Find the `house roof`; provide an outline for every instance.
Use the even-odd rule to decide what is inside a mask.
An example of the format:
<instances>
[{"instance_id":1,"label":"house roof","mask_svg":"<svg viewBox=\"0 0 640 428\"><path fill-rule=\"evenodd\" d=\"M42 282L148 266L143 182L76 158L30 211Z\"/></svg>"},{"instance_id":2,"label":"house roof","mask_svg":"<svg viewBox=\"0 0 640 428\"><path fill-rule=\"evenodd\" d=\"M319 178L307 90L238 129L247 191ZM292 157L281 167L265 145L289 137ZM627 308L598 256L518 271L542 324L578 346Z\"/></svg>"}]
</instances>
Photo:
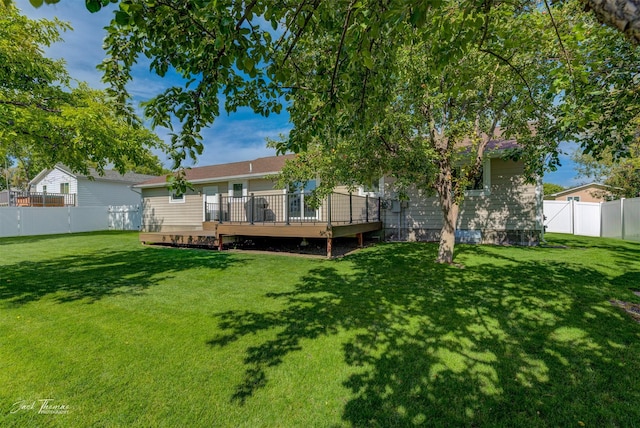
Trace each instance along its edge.
<instances>
[{"instance_id":1,"label":"house roof","mask_svg":"<svg viewBox=\"0 0 640 428\"><path fill-rule=\"evenodd\" d=\"M591 188L596 188L600 190L610 190L615 189L615 187L600 183L594 182L585 184L571 188L563 190L563 191L548 195L545 196L550 197L559 197L570 194L576 192Z\"/></svg>"},{"instance_id":2,"label":"house roof","mask_svg":"<svg viewBox=\"0 0 640 428\"><path fill-rule=\"evenodd\" d=\"M515 149L520 147L515 139L498 139L496 140L490 140L487 144L485 151L490 155L494 153L499 152L504 150Z\"/></svg>"},{"instance_id":3,"label":"house roof","mask_svg":"<svg viewBox=\"0 0 640 428\"><path fill-rule=\"evenodd\" d=\"M54 169L57 169L65 173L78 179L81 178L90 178L97 181L120 182L120 183L135 184L143 182L155 177L154 175L138 174L138 173L129 172L122 174L114 170L104 170L102 176L93 168L89 168L89 174L86 175L74 173L70 168L64 165L58 164L54 168L41 171L36 177L30 181L29 185L34 185L40 181Z\"/></svg>"},{"instance_id":4,"label":"house roof","mask_svg":"<svg viewBox=\"0 0 640 428\"><path fill-rule=\"evenodd\" d=\"M283 167L286 161L295 157L294 154L288 155L265 157L252 160L230 163L190 168L185 170L186 175L185 179L192 183L218 181L233 179L248 178L258 178L273 174L277 174ZM158 176L135 186L144 188L151 187L161 187L167 185L166 176Z\"/></svg>"}]
</instances>

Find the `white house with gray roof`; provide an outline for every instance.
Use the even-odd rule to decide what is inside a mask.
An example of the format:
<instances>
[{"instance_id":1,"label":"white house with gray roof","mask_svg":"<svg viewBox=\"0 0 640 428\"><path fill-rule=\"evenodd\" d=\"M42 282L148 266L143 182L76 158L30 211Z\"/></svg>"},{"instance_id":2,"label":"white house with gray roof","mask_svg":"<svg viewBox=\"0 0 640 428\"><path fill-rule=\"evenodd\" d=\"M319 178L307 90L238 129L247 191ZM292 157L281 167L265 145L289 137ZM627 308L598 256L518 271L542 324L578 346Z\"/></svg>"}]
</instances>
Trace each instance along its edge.
<instances>
[{"instance_id":1,"label":"white house with gray roof","mask_svg":"<svg viewBox=\"0 0 640 428\"><path fill-rule=\"evenodd\" d=\"M133 188L132 186L154 178L155 176L128 172L124 175L112 170L105 170L102 176L95 169L90 169L90 175L77 174L64 165L56 165L53 169L42 170L30 183L31 192L54 194L66 194L75 195L75 206L141 205L140 189Z\"/></svg>"}]
</instances>

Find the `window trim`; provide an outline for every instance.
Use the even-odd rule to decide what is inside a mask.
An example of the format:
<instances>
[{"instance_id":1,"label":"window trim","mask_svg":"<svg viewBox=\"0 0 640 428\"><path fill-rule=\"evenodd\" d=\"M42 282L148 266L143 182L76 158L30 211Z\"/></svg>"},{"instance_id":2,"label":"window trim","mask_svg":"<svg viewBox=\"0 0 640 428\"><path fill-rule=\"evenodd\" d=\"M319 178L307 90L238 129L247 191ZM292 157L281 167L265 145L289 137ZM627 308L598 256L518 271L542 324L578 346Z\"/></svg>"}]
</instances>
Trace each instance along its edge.
<instances>
[{"instance_id":1,"label":"window trim","mask_svg":"<svg viewBox=\"0 0 640 428\"><path fill-rule=\"evenodd\" d=\"M567 196L566 199L568 201L572 201L579 202L581 201L581 197L579 196Z\"/></svg>"},{"instance_id":2,"label":"window trim","mask_svg":"<svg viewBox=\"0 0 640 428\"><path fill-rule=\"evenodd\" d=\"M248 196L248 180L244 180L240 181L230 181L228 184L228 196L233 199L240 198ZM242 194L240 195L236 195L234 189L235 184L236 185L242 185Z\"/></svg>"},{"instance_id":3,"label":"window trim","mask_svg":"<svg viewBox=\"0 0 640 428\"><path fill-rule=\"evenodd\" d=\"M60 194L69 194L70 190L70 183L68 182L61 182L60 185Z\"/></svg>"},{"instance_id":4,"label":"window trim","mask_svg":"<svg viewBox=\"0 0 640 428\"><path fill-rule=\"evenodd\" d=\"M483 161L483 189L465 190L464 195L467 196L489 196L491 192L491 160L492 159L488 158Z\"/></svg>"},{"instance_id":5,"label":"window trim","mask_svg":"<svg viewBox=\"0 0 640 428\"><path fill-rule=\"evenodd\" d=\"M186 193L181 194L178 198L175 192L171 192L169 196L169 203L174 204L182 203L186 203Z\"/></svg>"},{"instance_id":6,"label":"window trim","mask_svg":"<svg viewBox=\"0 0 640 428\"><path fill-rule=\"evenodd\" d=\"M379 197L383 195L384 193L383 188L384 190L384 177L380 177L378 180L378 191L367 191L365 185L363 185L359 186L358 190L358 194L361 196Z\"/></svg>"}]
</instances>

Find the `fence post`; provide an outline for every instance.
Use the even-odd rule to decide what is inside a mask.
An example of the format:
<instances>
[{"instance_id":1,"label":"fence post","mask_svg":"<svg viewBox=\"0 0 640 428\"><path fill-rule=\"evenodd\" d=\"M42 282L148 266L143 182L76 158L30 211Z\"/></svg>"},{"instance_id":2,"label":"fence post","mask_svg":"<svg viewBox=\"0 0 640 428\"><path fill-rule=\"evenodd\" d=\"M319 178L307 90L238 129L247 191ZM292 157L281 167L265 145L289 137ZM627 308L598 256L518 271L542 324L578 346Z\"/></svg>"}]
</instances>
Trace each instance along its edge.
<instances>
[{"instance_id":1,"label":"fence post","mask_svg":"<svg viewBox=\"0 0 640 428\"><path fill-rule=\"evenodd\" d=\"M624 202L625 198L621 198L620 200L621 222L621 239L624 240L625 238L625 230L624 223L625 225L624 218L625 220L624 213Z\"/></svg>"},{"instance_id":2,"label":"fence post","mask_svg":"<svg viewBox=\"0 0 640 428\"><path fill-rule=\"evenodd\" d=\"M251 193L250 198L250 224L254 225L254 218L255 204L254 193Z\"/></svg>"},{"instance_id":3,"label":"fence post","mask_svg":"<svg viewBox=\"0 0 640 428\"><path fill-rule=\"evenodd\" d=\"M369 196L367 193L365 200L365 220L368 224L369 220Z\"/></svg>"},{"instance_id":4,"label":"fence post","mask_svg":"<svg viewBox=\"0 0 640 428\"><path fill-rule=\"evenodd\" d=\"M571 216L570 214L571 226L571 234L574 235L575 235L575 210L574 208L575 200L572 199L570 202L570 210Z\"/></svg>"},{"instance_id":5,"label":"fence post","mask_svg":"<svg viewBox=\"0 0 640 428\"><path fill-rule=\"evenodd\" d=\"M284 209L285 209L284 213L285 217L285 221L286 225L289 225L290 224L290 220L289 207L290 209L289 203L290 205L289 193L287 190L285 193L285 205Z\"/></svg>"},{"instance_id":6,"label":"fence post","mask_svg":"<svg viewBox=\"0 0 640 428\"><path fill-rule=\"evenodd\" d=\"M349 223L352 224L353 222L353 218L352 211L353 207L352 200L352 192L349 192L349 210L350 218Z\"/></svg>"},{"instance_id":7,"label":"fence post","mask_svg":"<svg viewBox=\"0 0 640 428\"><path fill-rule=\"evenodd\" d=\"M381 222L381 197L378 197L378 206L377 221Z\"/></svg>"}]
</instances>

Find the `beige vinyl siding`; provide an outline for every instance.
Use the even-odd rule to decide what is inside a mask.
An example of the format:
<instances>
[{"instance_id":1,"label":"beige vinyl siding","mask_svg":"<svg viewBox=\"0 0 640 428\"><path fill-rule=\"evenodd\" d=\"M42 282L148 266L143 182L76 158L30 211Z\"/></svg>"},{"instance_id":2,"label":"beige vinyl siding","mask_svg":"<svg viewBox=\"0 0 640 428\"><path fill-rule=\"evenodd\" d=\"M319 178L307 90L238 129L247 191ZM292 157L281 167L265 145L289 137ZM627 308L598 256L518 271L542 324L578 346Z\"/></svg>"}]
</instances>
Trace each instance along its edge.
<instances>
[{"instance_id":1,"label":"beige vinyl siding","mask_svg":"<svg viewBox=\"0 0 640 428\"><path fill-rule=\"evenodd\" d=\"M493 159L491 165L490 196L472 196L466 197L460 211L460 217L458 225L458 229L479 230L512 230L535 229L536 223L536 185L525 183L523 178L524 168L523 163L499 159Z\"/></svg>"},{"instance_id":2,"label":"beige vinyl siding","mask_svg":"<svg viewBox=\"0 0 640 428\"><path fill-rule=\"evenodd\" d=\"M272 180L262 179L249 180L248 190L249 194L253 193L256 195L263 195L267 194L271 195L284 193L282 189L276 189L274 186L275 183Z\"/></svg>"},{"instance_id":3,"label":"beige vinyl siding","mask_svg":"<svg viewBox=\"0 0 640 428\"><path fill-rule=\"evenodd\" d=\"M203 214L203 201L202 196L198 193L202 186L198 186L194 191L190 190L185 194L185 203L170 203L170 193L168 189L162 188L142 189L143 200L143 230L152 232L157 231L188 230L198 230L202 229Z\"/></svg>"},{"instance_id":4,"label":"beige vinyl siding","mask_svg":"<svg viewBox=\"0 0 640 428\"><path fill-rule=\"evenodd\" d=\"M566 193L561 196L556 197L555 200L560 201L566 201L570 198L580 197L579 202L605 202L612 196L611 192L604 190L594 186L569 193Z\"/></svg>"},{"instance_id":5,"label":"beige vinyl siding","mask_svg":"<svg viewBox=\"0 0 640 428\"><path fill-rule=\"evenodd\" d=\"M524 183L522 175L524 168L523 163L499 159L491 159L490 193L476 196L466 196L461 206L457 226L459 230L503 231L538 230L537 221L536 185ZM383 210L383 219L387 233L397 239L433 239L442 227L443 219L438 200L435 195L429 197L414 188L409 191L408 207L402 209L402 213L394 213L389 209ZM391 180L385 178L385 185L391 184Z\"/></svg>"}]
</instances>

